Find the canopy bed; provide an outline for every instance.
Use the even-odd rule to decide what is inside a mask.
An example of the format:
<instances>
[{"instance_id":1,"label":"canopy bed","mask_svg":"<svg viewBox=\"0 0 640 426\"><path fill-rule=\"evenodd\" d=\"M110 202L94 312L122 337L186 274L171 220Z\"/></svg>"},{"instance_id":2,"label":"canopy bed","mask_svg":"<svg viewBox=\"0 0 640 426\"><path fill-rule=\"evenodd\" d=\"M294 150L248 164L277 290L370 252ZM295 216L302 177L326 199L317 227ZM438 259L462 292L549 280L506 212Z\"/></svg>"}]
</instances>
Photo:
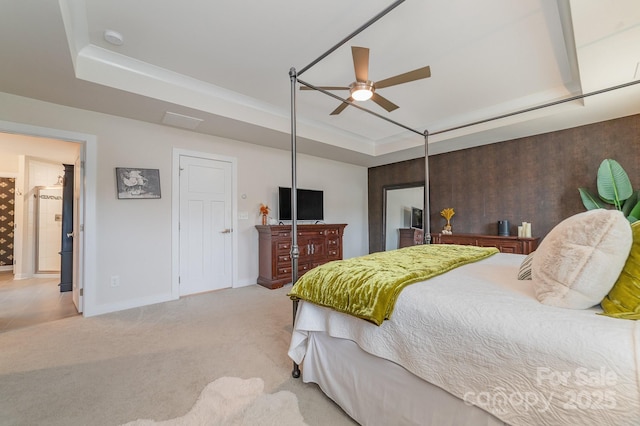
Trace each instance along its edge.
<instances>
[{"instance_id":1,"label":"canopy bed","mask_svg":"<svg viewBox=\"0 0 640 426\"><path fill-rule=\"evenodd\" d=\"M290 69L291 92L292 214L292 290L294 330L288 354L294 362L293 377L303 377L304 382L314 382L360 424L482 425L571 424L640 424L640 329L635 321L627 321L602 314L600 303L619 282L634 251L640 256L640 225L633 232L626 219L615 211L588 212L565 220L551 231L533 255L506 254L480 247L430 245L428 142L429 132L415 130L298 78L301 74L402 3L398 0L300 71ZM296 213L296 84L340 100L342 109L349 105L424 137L425 164L423 232L425 244L333 262L314 268L298 280L298 257ZM565 102L626 86L622 85L560 101ZM512 114L555 105L558 101Z\"/></svg>"}]
</instances>

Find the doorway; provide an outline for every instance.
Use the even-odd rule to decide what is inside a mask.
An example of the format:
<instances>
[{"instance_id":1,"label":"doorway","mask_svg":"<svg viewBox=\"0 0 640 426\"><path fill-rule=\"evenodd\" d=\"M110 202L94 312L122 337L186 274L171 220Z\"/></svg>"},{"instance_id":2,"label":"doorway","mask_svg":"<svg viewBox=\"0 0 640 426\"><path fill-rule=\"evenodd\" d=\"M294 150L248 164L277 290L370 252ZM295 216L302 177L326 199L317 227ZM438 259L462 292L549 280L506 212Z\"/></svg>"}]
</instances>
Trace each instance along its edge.
<instances>
[{"instance_id":1,"label":"doorway","mask_svg":"<svg viewBox=\"0 0 640 426\"><path fill-rule=\"evenodd\" d=\"M45 158L63 163L69 161L73 164L78 159L82 159L83 165L88 164L95 169L95 136L53 129L0 121L0 151L5 159L11 155L29 158ZM74 256L73 288L71 294L64 298L71 300L71 305L76 313L81 312L86 316L91 315L93 310L93 303L86 304L83 297L85 281L92 282L92 280L84 280L86 275L93 276L95 271L95 255L85 256L86 245L95 246L93 226L86 228L84 218L90 217L93 224L95 216L95 198L86 196L87 188L91 189L95 187L95 170L85 174L82 183L74 192L74 198L79 201L79 218L77 242L79 249ZM17 282L30 279L35 272L34 258L35 240L33 236L33 227L28 227L28 212L25 212L22 205L22 210L16 208L15 245L16 258L13 268L11 279L18 278ZM16 196L25 197L25 183L20 181L20 176L25 174L24 165L20 170L16 172L18 183ZM59 288L56 284L55 289L59 294ZM58 159L66 153L66 157Z\"/></svg>"},{"instance_id":2,"label":"doorway","mask_svg":"<svg viewBox=\"0 0 640 426\"><path fill-rule=\"evenodd\" d=\"M178 227L178 272L178 297L225 288L232 287L235 281L236 269L234 203L234 189L236 185L235 159L177 150L174 154L174 163L177 167L177 186L174 182L174 192L176 189Z\"/></svg>"}]
</instances>

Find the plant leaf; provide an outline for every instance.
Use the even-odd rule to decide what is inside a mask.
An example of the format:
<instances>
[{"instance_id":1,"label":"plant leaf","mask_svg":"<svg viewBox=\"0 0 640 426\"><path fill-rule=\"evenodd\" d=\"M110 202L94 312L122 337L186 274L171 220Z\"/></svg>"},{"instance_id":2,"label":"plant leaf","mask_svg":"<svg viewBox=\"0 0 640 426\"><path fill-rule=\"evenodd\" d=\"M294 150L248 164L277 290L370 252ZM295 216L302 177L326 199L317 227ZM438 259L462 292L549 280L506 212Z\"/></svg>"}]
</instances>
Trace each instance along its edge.
<instances>
[{"instance_id":1,"label":"plant leaf","mask_svg":"<svg viewBox=\"0 0 640 426\"><path fill-rule=\"evenodd\" d=\"M616 209L621 210L621 206L622 202L632 196L633 190L631 183L627 174L622 167L617 161L610 159L604 159L598 170L597 177L597 184L599 196L605 201L615 205Z\"/></svg>"},{"instance_id":2,"label":"plant leaf","mask_svg":"<svg viewBox=\"0 0 640 426\"><path fill-rule=\"evenodd\" d=\"M638 203L638 192L634 191L631 197L630 197L624 202L622 207L622 211L625 216L629 216L630 215L632 210Z\"/></svg>"},{"instance_id":3,"label":"plant leaf","mask_svg":"<svg viewBox=\"0 0 640 426\"><path fill-rule=\"evenodd\" d=\"M633 218L640 218L640 202L637 202L633 208L628 215L626 215L628 219Z\"/></svg>"},{"instance_id":4,"label":"plant leaf","mask_svg":"<svg viewBox=\"0 0 640 426\"><path fill-rule=\"evenodd\" d=\"M591 210L600 208L604 208L604 206L596 196L591 193L588 189L584 188L579 188L580 195L584 205L587 210Z\"/></svg>"}]
</instances>

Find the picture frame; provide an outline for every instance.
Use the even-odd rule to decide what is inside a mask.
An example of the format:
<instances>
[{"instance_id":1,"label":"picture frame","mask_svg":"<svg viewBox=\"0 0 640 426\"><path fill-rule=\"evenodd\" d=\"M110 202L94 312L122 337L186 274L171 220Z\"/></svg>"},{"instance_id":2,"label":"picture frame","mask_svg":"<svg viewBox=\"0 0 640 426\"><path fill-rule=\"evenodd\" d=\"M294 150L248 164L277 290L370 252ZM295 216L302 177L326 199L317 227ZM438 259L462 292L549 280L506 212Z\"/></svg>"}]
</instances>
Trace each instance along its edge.
<instances>
[{"instance_id":1,"label":"picture frame","mask_svg":"<svg viewBox=\"0 0 640 426\"><path fill-rule=\"evenodd\" d=\"M115 167L117 195L117 199L157 199L161 198L161 190L159 174L159 169L131 168Z\"/></svg>"}]
</instances>

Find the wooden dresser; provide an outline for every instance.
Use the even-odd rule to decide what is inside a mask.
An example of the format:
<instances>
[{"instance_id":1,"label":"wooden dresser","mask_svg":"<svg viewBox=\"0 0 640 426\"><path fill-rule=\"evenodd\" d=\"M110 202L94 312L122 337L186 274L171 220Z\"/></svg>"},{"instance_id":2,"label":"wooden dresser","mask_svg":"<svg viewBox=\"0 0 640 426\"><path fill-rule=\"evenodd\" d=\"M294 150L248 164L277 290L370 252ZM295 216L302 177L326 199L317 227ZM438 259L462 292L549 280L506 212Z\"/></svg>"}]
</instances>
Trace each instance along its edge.
<instances>
[{"instance_id":1,"label":"wooden dresser","mask_svg":"<svg viewBox=\"0 0 640 426\"><path fill-rule=\"evenodd\" d=\"M275 289L292 282L292 262L290 254L292 242L291 225L256 225L259 235L259 275L257 279L257 283L270 289ZM297 241L299 253L298 264L298 276L301 276L310 269L333 260L339 260L343 258L343 235L346 224L316 224L314 225L297 225Z\"/></svg>"},{"instance_id":2,"label":"wooden dresser","mask_svg":"<svg viewBox=\"0 0 640 426\"><path fill-rule=\"evenodd\" d=\"M484 247L497 247L502 253L528 254L537 249L539 238L524 238L513 236L482 235L480 234L451 234L431 233L431 244L451 244L472 245Z\"/></svg>"},{"instance_id":3,"label":"wooden dresser","mask_svg":"<svg viewBox=\"0 0 640 426\"><path fill-rule=\"evenodd\" d=\"M410 228L399 228L399 243L398 248L408 247L410 246L423 244L424 242L423 236L424 234L422 229Z\"/></svg>"}]
</instances>

